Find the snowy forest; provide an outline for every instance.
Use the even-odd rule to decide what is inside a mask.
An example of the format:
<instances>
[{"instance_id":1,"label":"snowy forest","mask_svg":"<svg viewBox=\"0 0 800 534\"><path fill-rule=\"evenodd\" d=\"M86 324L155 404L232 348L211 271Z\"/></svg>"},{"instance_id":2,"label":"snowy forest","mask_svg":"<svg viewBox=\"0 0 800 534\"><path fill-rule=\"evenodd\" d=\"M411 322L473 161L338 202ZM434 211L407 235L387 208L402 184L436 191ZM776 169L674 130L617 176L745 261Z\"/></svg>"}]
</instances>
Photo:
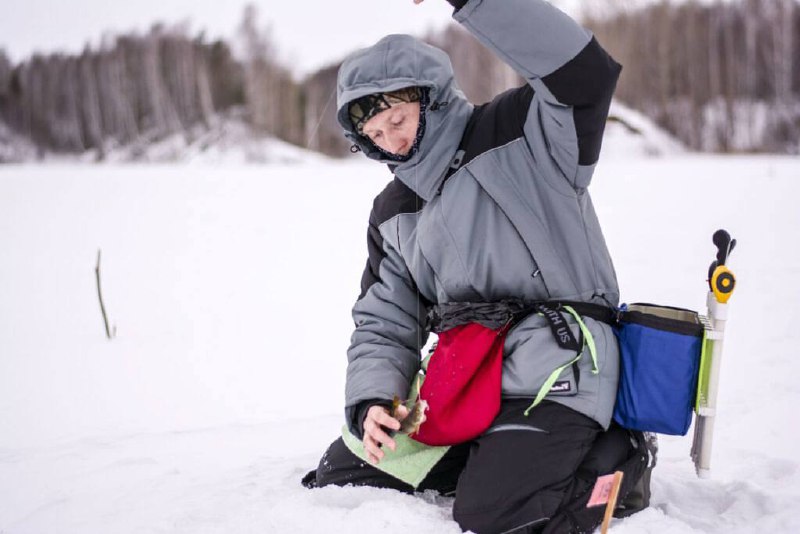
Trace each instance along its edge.
<instances>
[{"instance_id":1,"label":"snowy forest","mask_svg":"<svg viewBox=\"0 0 800 534\"><path fill-rule=\"evenodd\" d=\"M81 54L36 55L14 65L0 49L0 149L0 162L33 159L49 153L91 153L102 161L107 151L122 146L141 146L172 135L196 136L220 121L242 119L255 134L268 134L301 147L336 156L347 154L348 147L334 120L336 63L298 80L280 60L268 30L261 29L256 7L246 8L234 44L221 39L210 42L202 35L190 35L185 25L155 25L145 35L131 34L108 37L97 48L86 47ZM709 3L664 1L634 9L615 8L617 2L607 1L607 9L584 15L583 22L625 68L616 93L619 100L649 117L693 150L732 153L750 152L795 153L800 152L800 4L795 0L739 0ZM473 103L485 102L501 90L522 83L516 75L455 24L424 38L447 51L451 56L460 86Z\"/></svg>"}]
</instances>

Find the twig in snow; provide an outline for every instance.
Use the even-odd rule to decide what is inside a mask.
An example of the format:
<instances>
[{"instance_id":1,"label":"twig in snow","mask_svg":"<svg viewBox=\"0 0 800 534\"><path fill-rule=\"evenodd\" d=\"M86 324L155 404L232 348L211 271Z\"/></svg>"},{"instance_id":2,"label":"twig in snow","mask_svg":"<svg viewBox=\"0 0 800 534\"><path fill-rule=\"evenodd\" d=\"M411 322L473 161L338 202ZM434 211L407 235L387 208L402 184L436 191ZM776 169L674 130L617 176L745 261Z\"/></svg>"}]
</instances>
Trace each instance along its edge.
<instances>
[{"instance_id":1,"label":"twig in snow","mask_svg":"<svg viewBox=\"0 0 800 534\"><path fill-rule=\"evenodd\" d=\"M97 262L95 270L97 287L98 296L105 327L106 334L108 339L113 339L116 333L116 328L110 329L106 312L102 296L100 278L100 270L101 250L98 248Z\"/></svg>"}]
</instances>

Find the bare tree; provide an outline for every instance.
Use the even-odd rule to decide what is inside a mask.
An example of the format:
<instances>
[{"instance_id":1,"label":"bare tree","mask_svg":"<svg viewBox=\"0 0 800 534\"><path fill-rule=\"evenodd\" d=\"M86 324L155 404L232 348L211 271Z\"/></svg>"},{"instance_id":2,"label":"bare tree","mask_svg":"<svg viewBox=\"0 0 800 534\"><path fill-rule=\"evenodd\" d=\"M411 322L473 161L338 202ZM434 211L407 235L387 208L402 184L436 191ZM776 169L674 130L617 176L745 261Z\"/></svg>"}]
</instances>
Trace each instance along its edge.
<instances>
[{"instance_id":1,"label":"bare tree","mask_svg":"<svg viewBox=\"0 0 800 534\"><path fill-rule=\"evenodd\" d=\"M449 54L455 73L456 81L469 100L477 104L487 102L504 90L521 85L524 81L516 72L497 57L470 34L457 25L450 24L441 33L429 35L425 38L429 43L442 49Z\"/></svg>"},{"instance_id":2,"label":"bare tree","mask_svg":"<svg viewBox=\"0 0 800 534\"><path fill-rule=\"evenodd\" d=\"M100 148L101 157L103 152L103 129L99 95L97 87L97 77L94 71L94 62L90 51L87 47L78 59L78 72L80 97L79 102L83 137L86 141L87 146Z\"/></svg>"},{"instance_id":3,"label":"bare tree","mask_svg":"<svg viewBox=\"0 0 800 534\"><path fill-rule=\"evenodd\" d=\"M304 118L302 107L303 98L301 88L293 79L289 70L278 63L276 51L272 43L269 29L258 29L258 12L255 6L250 3L245 9L239 31L239 35L245 51L244 79L245 95L249 119L252 125L261 130L291 142L302 143L304 138L303 122Z\"/></svg>"}]
</instances>

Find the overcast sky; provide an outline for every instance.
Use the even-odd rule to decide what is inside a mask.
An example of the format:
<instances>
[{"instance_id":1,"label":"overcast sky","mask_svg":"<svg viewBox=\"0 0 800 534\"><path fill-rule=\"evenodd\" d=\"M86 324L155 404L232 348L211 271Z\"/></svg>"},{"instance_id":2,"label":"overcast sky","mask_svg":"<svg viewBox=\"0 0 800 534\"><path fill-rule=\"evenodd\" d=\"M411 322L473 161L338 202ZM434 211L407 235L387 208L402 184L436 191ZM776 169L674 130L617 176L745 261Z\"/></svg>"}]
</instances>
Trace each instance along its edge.
<instances>
[{"instance_id":1,"label":"overcast sky","mask_svg":"<svg viewBox=\"0 0 800 534\"><path fill-rule=\"evenodd\" d=\"M211 1L207 0L138 0L123 2L92 0L3 0L13 4L13 9L4 8L0 21L0 44L14 61L19 61L35 51L48 52L59 50L80 51L86 42L96 47L105 32L145 31L155 22L175 23L188 20L193 34L204 29L210 38L221 37L232 38L241 21L246 0ZM254 0L260 14L259 27L271 26L273 38L281 58L291 63L297 74L303 74L341 58L355 48L369 45L389 33L410 33L421 35L429 28L440 28L449 21L452 8L443 0L427 0L417 7L411 0Z\"/></svg>"},{"instance_id":2,"label":"overcast sky","mask_svg":"<svg viewBox=\"0 0 800 534\"><path fill-rule=\"evenodd\" d=\"M246 0L215 1L203 0L137 0L122 2L103 0L2 0L5 5L0 20L0 45L15 63L35 52L80 51L87 42L96 48L103 33L120 33L132 30L144 32L155 22L174 23L188 20L193 35L203 29L210 38L232 38L240 22ZM293 67L295 74L302 75L340 59L354 49L370 45L388 33L409 33L421 36L429 30L441 28L451 20L452 7L444 0L427 0L416 6L412 0L262 0L253 2L260 11L260 27L271 26L280 57ZM572 6L582 0L556 0L554 4Z\"/></svg>"}]
</instances>

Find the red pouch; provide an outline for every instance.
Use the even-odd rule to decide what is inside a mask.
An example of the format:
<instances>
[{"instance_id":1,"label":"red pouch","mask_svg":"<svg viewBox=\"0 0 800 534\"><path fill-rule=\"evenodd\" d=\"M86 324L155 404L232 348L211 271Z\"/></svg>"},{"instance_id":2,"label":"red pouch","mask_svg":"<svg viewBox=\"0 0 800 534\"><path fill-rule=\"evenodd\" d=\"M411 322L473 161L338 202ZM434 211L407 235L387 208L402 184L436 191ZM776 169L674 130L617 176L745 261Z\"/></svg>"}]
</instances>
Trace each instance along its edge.
<instances>
[{"instance_id":1,"label":"red pouch","mask_svg":"<svg viewBox=\"0 0 800 534\"><path fill-rule=\"evenodd\" d=\"M437 345L429 361L424 381L420 389L419 398L429 403L425 421L411 437L424 444L436 446L458 444L477 437L489 427L500 409L503 348L508 326L495 330L476 323L467 323L440 333Z\"/></svg>"}]
</instances>

